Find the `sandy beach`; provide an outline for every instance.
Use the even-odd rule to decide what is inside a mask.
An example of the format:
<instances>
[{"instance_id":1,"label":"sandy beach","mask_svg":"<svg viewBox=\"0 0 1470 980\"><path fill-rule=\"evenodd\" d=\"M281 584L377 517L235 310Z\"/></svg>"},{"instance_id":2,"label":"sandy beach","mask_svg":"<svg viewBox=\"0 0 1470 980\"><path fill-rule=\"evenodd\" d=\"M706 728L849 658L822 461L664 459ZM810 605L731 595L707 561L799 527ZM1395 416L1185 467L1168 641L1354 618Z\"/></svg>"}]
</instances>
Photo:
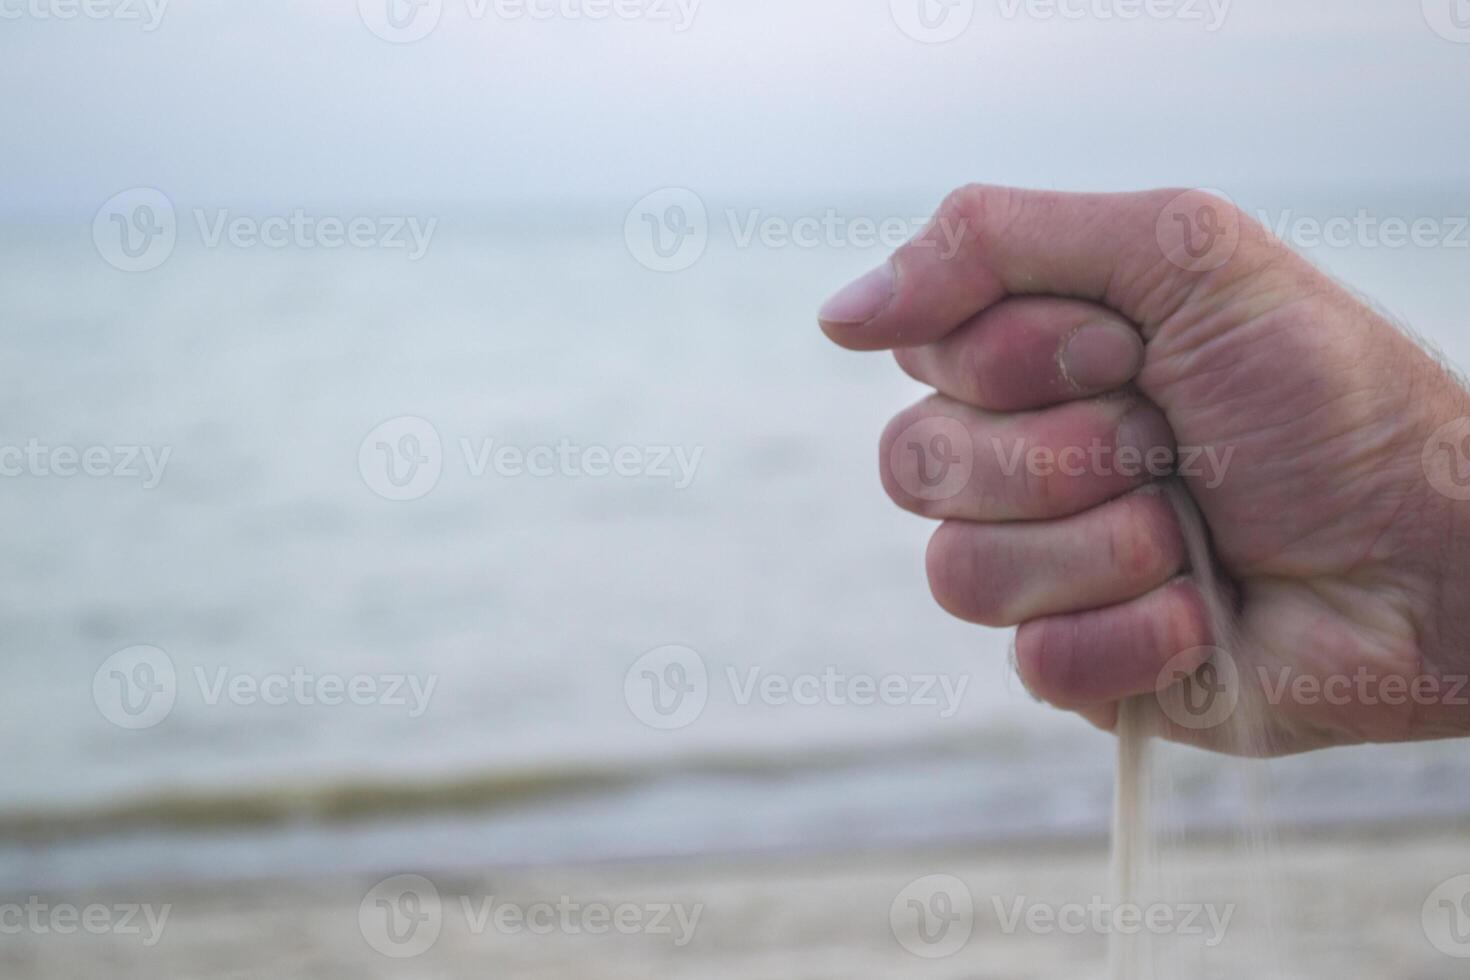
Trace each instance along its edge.
<instances>
[{"instance_id":1,"label":"sandy beach","mask_svg":"<svg viewBox=\"0 0 1470 980\"><path fill-rule=\"evenodd\" d=\"M1106 854L1100 842L803 858L730 859L507 872L431 873L432 889L406 903L378 878L137 887L94 894L1 895L0 976L20 978L345 978L742 978L994 978L1008 980L1071 980L1102 976L1107 939L1084 918L1086 905L1106 890ZM1276 877L1283 885L1277 929L1284 975L1305 980L1447 980L1464 975L1465 962L1436 947L1425 931L1442 909L1430 896L1446 881L1470 872L1470 827L1318 834L1283 840ZM1259 899L1237 853L1217 845L1194 849L1182 866L1202 900L1235 916L1208 960L1209 977L1268 976L1248 961L1266 948L1244 923ZM915 897L953 925L920 938L905 916ZM418 921L389 939L381 915L386 903ZM972 898L973 922L949 899L934 899L957 879ZM1203 912L1196 923L1203 941L1214 927ZM1436 936L1453 953L1457 934L1446 929Z\"/></svg>"}]
</instances>

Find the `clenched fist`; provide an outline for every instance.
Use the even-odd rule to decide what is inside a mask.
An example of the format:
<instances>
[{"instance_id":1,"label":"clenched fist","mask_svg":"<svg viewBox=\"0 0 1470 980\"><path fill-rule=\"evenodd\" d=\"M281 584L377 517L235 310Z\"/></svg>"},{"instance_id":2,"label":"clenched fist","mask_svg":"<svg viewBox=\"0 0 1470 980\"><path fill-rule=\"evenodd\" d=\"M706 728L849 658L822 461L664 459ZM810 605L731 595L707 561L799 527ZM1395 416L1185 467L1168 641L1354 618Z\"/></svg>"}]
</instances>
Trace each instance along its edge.
<instances>
[{"instance_id":1,"label":"clenched fist","mask_svg":"<svg viewBox=\"0 0 1470 980\"><path fill-rule=\"evenodd\" d=\"M1176 516L1159 484L1178 476L1199 505L1246 641L1227 653L1245 694L1267 704L1269 751L1285 753L1338 744L1470 734L1470 472L1470 397L1449 372L1401 332L1228 203L1199 192L1078 195L971 186L951 194L927 229L885 263L832 297L819 315L830 339L853 350L892 349L902 370L937 390L890 424L879 449L884 487L899 506L942 522L928 547L928 578L939 604L959 618L991 626L1017 626L1017 669L1033 694L1110 729L1121 698L1154 692L1176 671L1201 666L1217 643ZM1183 725L1175 736L1209 743Z\"/></svg>"}]
</instances>

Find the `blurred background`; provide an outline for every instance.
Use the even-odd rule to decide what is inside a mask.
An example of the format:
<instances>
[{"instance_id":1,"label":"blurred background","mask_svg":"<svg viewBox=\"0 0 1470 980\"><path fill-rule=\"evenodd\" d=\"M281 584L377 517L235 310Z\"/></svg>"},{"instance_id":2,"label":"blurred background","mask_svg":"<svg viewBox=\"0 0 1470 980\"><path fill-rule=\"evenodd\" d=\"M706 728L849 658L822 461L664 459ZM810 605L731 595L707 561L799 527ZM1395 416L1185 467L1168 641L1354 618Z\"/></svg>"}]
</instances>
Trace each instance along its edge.
<instances>
[{"instance_id":1,"label":"blurred background","mask_svg":"<svg viewBox=\"0 0 1470 980\"><path fill-rule=\"evenodd\" d=\"M1031 701L1010 675L1007 635L950 621L930 600L922 568L928 528L890 505L876 479L876 438L887 418L924 394L884 356L839 352L815 328L820 300L914 234L947 191L970 180L1087 191L1188 185L1218 189L1460 366L1470 364L1470 133L1458 104L1470 83L1470 11L1462 1L1238 0L316 0L0 0L0 371L0 543L7 558L0 596L0 971L7 976L1076 976L1093 968L1106 937L1017 933L996 924L991 898L1039 892L1086 901L1099 886L1112 787L1112 740ZM1460 965L1420 920L1438 883L1469 872L1470 756L1444 744L1340 751L1272 765L1280 820L1317 846L1301 878L1320 920L1303 976L1449 978ZM1227 766L1180 753L1177 816L1195 828L1229 827L1241 812ZM911 882L926 903L960 880L983 923L952 950L915 939L900 922ZM546 933L476 919L485 898L525 912L543 902L639 910L647 928L601 935L575 916ZM648 924L659 905L703 915L683 945ZM57 909L95 910L95 929L58 924Z\"/></svg>"}]
</instances>

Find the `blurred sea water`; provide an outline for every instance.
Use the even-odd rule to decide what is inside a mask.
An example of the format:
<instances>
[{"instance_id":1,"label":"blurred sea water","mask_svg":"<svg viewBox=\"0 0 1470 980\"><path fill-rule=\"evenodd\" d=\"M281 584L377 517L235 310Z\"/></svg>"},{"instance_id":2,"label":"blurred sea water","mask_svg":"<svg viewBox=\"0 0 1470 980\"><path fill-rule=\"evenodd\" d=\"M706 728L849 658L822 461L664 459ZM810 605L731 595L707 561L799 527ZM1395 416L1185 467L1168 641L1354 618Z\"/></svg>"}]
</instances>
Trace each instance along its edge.
<instances>
[{"instance_id":1,"label":"blurred sea water","mask_svg":"<svg viewBox=\"0 0 1470 980\"><path fill-rule=\"evenodd\" d=\"M1032 702L1009 675L1006 634L953 622L931 602L923 574L924 523L891 507L877 481L875 439L889 416L924 393L884 356L842 353L820 336L812 312L829 290L882 258L879 247L741 244L736 222L712 201L710 247L688 270L662 274L639 264L619 209L442 215L421 260L393 250L208 247L183 223L174 253L155 271L124 274L99 257L86 219L15 219L0 227L0 444L168 449L159 485L122 477L16 475L0 479L6 576L0 591L0 739L9 749L0 784L0 884L157 877L254 877L312 871L648 858L736 851L901 846L929 841L1100 834L1111 804L1111 740ZM1470 765L1451 745L1350 750L1275 764L1282 815L1295 821L1366 820L1466 812ZM1470 365L1470 248L1384 248L1361 242L1308 254L1441 348L1453 363ZM177 683L173 708L153 726L130 731L110 721L93 685L109 656L142 644L165 652ZM404 416L426 421L440 440L438 482L418 500L389 501L359 463L370 433ZM671 644L693 652L709 679L704 710L681 726L658 728L629 693L642 655ZM422 703L323 704L228 696L222 684L291 676L415 680ZM1241 204L1297 213L1449 216L1470 211L1464 194L1347 195L1335 200L1278 191ZM683 458L686 473L536 475L481 463L497 448ZM1230 819L1233 788L1207 758L1181 755L1184 812L1207 822ZM748 683L814 684L903 684L892 703L741 694ZM926 202L838 209L874 217L923 215ZM828 205L765 205L783 219L824 215Z\"/></svg>"}]
</instances>

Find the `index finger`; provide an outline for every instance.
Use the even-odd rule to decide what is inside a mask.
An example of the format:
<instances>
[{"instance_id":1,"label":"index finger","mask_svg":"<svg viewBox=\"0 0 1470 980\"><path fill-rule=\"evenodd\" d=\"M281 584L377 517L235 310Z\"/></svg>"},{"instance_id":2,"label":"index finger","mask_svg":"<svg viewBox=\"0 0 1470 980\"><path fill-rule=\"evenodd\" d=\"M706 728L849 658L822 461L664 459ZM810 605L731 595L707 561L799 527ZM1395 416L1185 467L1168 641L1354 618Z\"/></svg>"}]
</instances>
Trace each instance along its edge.
<instances>
[{"instance_id":1,"label":"index finger","mask_svg":"<svg viewBox=\"0 0 1470 980\"><path fill-rule=\"evenodd\" d=\"M862 351L931 344L1006 296L1041 294L1083 300L1108 306L1142 328L1146 337L1198 287L1229 281L1245 224L1233 205L1200 192L1167 191L1120 194L1074 194L973 185L949 195L927 228L880 266L839 292L824 305L818 317L827 336L842 346ZM1197 232L1194 219L1209 233Z\"/></svg>"}]
</instances>

